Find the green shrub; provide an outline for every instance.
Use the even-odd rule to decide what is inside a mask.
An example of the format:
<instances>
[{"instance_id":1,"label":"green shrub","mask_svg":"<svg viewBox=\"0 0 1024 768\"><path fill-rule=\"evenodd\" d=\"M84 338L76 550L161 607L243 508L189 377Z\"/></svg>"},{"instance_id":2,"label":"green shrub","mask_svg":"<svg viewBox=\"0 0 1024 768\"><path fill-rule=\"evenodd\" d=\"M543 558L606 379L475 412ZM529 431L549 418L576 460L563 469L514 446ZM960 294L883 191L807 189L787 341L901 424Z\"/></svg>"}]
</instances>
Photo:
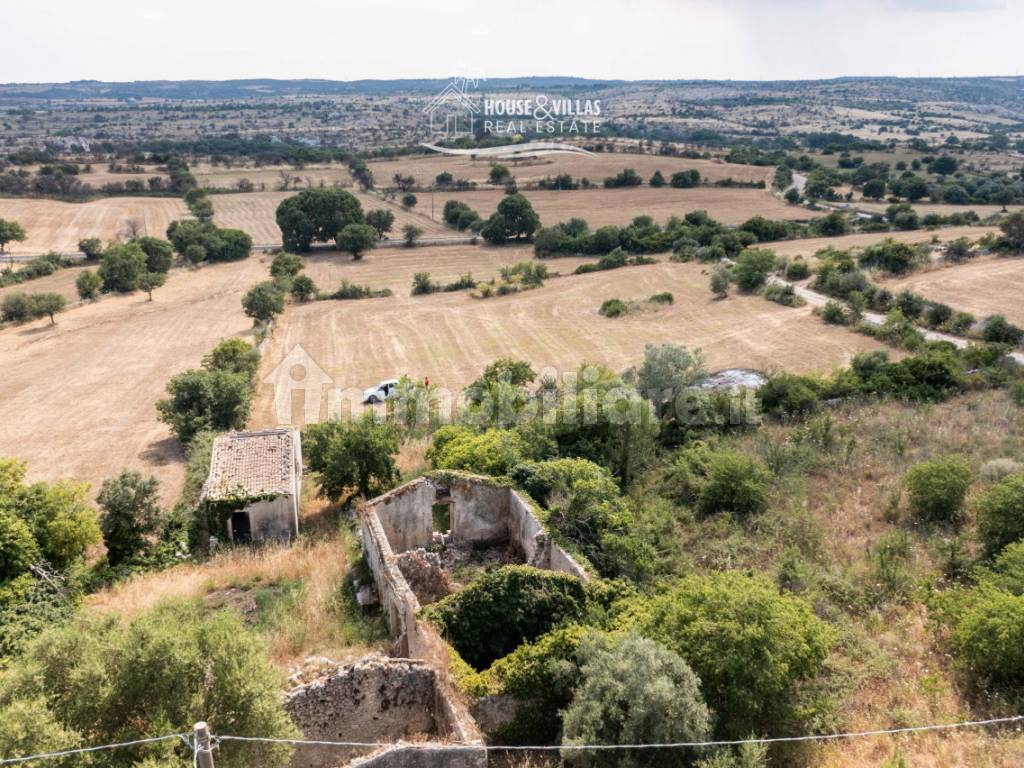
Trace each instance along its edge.
<instances>
[{"instance_id":1,"label":"green shrub","mask_svg":"<svg viewBox=\"0 0 1024 768\"><path fill-rule=\"evenodd\" d=\"M674 295L670 292L661 292L652 295L649 299L649 303L655 304L670 305L674 303Z\"/></svg>"},{"instance_id":2,"label":"green shrub","mask_svg":"<svg viewBox=\"0 0 1024 768\"><path fill-rule=\"evenodd\" d=\"M260 360L259 352L249 343L239 338L230 338L222 341L207 355L203 359L202 364L205 369L213 371L221 371L244 375L249 382L255 379Z\"/></svg>"},{"instance_id":3,"label":"green shrub","mask_svg":"<svg viewBox=\"0 0 1024 768\"><path fill-rule=\"evenodd\" d=\"M76 289L81 299L86 300L95 299L102 287L103 281L95 271L91 270L84 270L76 277Z\"/></svg>"},{"instance_id":4,"label":"green shrub","mask_svg":"<svg viewBox=\"0 0 1024 768\"><path fill-rule=\"evenodd\" d=\"M278 286L271 282L264 282L253 287L243 296L242 303L245 314L258 322L265 322L284 311L284 294Z\"/></svg>"},{"instance_id":5,"label":"green shrub","mask_svg":"<svg viewBox=\"0 0 1024 768\"><path fill-rule=\"evenodd\" d=\"M623 636L595 636L584 640L579 650L580 682L564 715L563 745L671 743L706 740L711 727L711 714L701 695L700 682L690 667L679 655L651 640L631 633ZM631 768L640 764L650 766L678 766L697 751L651 750L640 758L632 751L574 750L562 753L568 764L609 768Z\"/></svg>"},{"instance_id":6,"label":"green shrub","mask_svg":"<svg viewBox=\"0 0 1024 768\"><path fill-rule=\"evenodd\" d=\"M733 279L740 290L748 292L756 290L765 284L768 276L774 267L776 261L774 252L766 249L748 248L740 253L732 270Z\"/></svg>"},{"instance_id":7,"label":"green shrub","mask_svg":"<svg viewBox=\"0 0 1024 768\"><path fill-rule=\"evenodd\" d=\"M1024 408L1024 380L1019 380L1012 383L1010 387L1010 396L1012 401L1018 406Z\"/></svg>"},{"instance_id":8,"label":"green shrub","mask_svg":"<svg viewBox=\"0 0 1024 768\"><path fill-rule=\"evenodd\" d=\"M16 578L25 572L40 559L41 553L31 530L25 522L12 512L0 507L0 583Z\"/></svg>"},{"instance_id":9,"label":"green shrub","mask_svg":"<svg viewBox=\"0 0 1024 768\"><path fill-rule=\"evenodd\" d=\"M768 506L768 495L772 480L771 473L761 460L734 451L723 449L709 455L704 469L705 475L697 501L698 510L704 515L730 513L740 519L764 512Z\"/></svg>"},{"instance_id":10,"label":"green shrub","mask_svg":"<svg viewBox=\"0 0 1024 768\"><path fill-rule=\"evenodd\" d=\"M753 732L774 732L800 721L796 685L817 676L836 637L832 629L816 617L808 601L781 593L768 578L729 571L709 575L687 577L668 592L638 601L618 620L623 627L633 626L640 633L678 653L698 675L706 702L717 714L716 734L723 738L743 738Z\"/></svg>"},{"instance_id":11,"label":"green shrub","mask_svg":"<svg viewBox=\"0 0 1024 768\"><path fill-rule=\"evenodd\" d=\"M933 522L954 522L962 515L964 500L972 482L972 473L968 457L961 455L949 455L918 463L909 470L906 477L911 512L920 519Z\"/></svg>"},{"instance_id":12,"label":"green shrub","mask_svg":"<svg viewBox=\"0 0 1024 768\"><path fill-rule=\"evenodd\" d=\"M439 449L436 443L426 455L434 468L441 469L460 470L481 474L498 476L507 475L512 468L526 459L530 454L530 449L519 432L491 428L479 434L464 430L446 440Z\"/></svg>"},{"instance_id":13,"label":"green shrub","mask_svg":"<svg viewBox=\"0 0 1024 768\"><path fill-rule=\"evenodd\" d=\"M989 489L980 499L977 507L979 535L987 556L993 557L1009 544L1024 538L1024 475L1011 475Z\"/></svg>"},{"instance_id":14,"label":"green shrub","mask_svg":"<svg viewBox=\"0 0 1024 768\"><path fill-rule=\"evenodd\" d=\"M601 305L599 310L599 314L611 318L619 317L628 311L628 307L626 303L617 298L613 298L604 301Z\"/></svg>"},{"instance_id":15,"label":"green shrub","mask_svg":"<svg viewBox=\"0 0 1024 768\"><path fill-rule=\"evenodd\" d=\"M821 309L821 315L822 319L826 324L839 325L847 325L849 321L844 307L841 303L834 300L829 300Z\"/></svg>"},{"instance_id":16,"label":"green shrub","mask_svg":"<svg viewBox=\"0 0 1024 768\"><path fill-rule=\"evenodd\" d=\"M423 615L440 627L451 644L474 669L482 670L524 643L532 641L559 625L582 619L586 611L584 585L579 579L564 573L541 570L527 566L506 566L486 574L470 586L426 608Z\"/></svg>"},{"instance_id":17,"label":"green shrub","mask_svg":"<svg viewBox=\"0 0 1024 768\"><path fill-rule=\"evenodd\" d=\"M1003 343L1015 346L1021 343L1024 338L1024 331L1008 322L1002 315L996 315L989 319L984 328L983 334L983 338L986 342L995 343Z\"/></svg>"},{"instance_id":18,"label":"green shrub","mask_svg":"<svg viewBox=\"0 0 1024 768\"><path fill-rule=\"evenodd\" d=\"M777 418L802 417L815 412L820 406L820 396L821 386L814 378L791 374L779 374L768 378L767 382L757 391L764 412Z\"/></svg>"},{"instance_id":19,"label":"green shrub","mask_svg":"<svg viewBox=\"0 0 1024 768\"><path fill-rule=\"evenodd\" d=\"M785 275L786 279L792 281L804 280L810 276L810 268L807 262L803 260L796 260L789 263L786 268Z\"/></svg>"},{"instance_id":20,"label":"green shrub","mask_svg":"<svg viewBox=\"0 0 1024 768\"><path fill-rule=\"evenodd\" d=\"M488 670L490 676L501 692L529 702L529 706L519 707L514 722L501 730L501 740L516 743L548 743L555 740L561 729L561 713L569 704L579 681L579 669L577 653L584 638L597 631L591 628L574 624L545 633L532 642L521 645L508 655L497 660Z\"/></svg>"},{"instance_id":21,"label":"green shrub","mask_svg":"<svg viewBox=\"0 0 1024 768\"><path fill-rule=\"evenodd\" d=\"M275 278L282 277L294 277L302 271L305 265L301 256L285 252L281 252L275 256L271 263L270 270L271 276Z\"/></svg>"},{"instance_id":22,"label":"green shrub","mask_svg":"<svg viewBox=\"0 0 1024 768\"><path fill-rule=\"evenodd\" d=\"M315 282L307 275L297 275L292 282L291 293L294 299L299 302L304 303L315 297L318 292Z\"/></svg>"},{"instance_id":23,"label":"green shrub","mask_svg":"<svg viewBox=\"0 0 1024 768\"><path fill-rule=\"evenodd\" d=\"M282 707L279 678L269 663L265 646L246 628L237 614L226 611L209 614L199 601L194 604L166 604L125 623L113 617L81 616L71 625L50 630L35 641L1 687L0 705L36 701L45 694L46 708L60 727L79 734L90 744L121 742L165 732L204 718L214 731L287 738L299 735ZM218 765L241 767L255 765L285 768L292 750L285 745L223 744L217 756ZM170 741L106 752L103 765L134 766L147 758L165 765L191 755L181 743Z\"/></svg>"},{"instance_id":24,"label":"green shrub","mask_svg":"<svg viewBox=\"0 0 1024 768\"><path fill-rule=\"evenodd\" d=\"M953 628L952 641L960 662L974 675L988 682L1017 686L1024 680L1024 596L982 586L971 591L971 597L962 614L957 617Z\"/></svg>"},{"instance_id":25,"label":"green shrub","mask_svg":"<svg viewBox=\"0 0 1024 768\"><path fill-rule=\"evenodd\" d=\"M582 553L603 577L610 578L624 576L637 580L649 575L654 563L654 551L637 530L637 524L631 509L622 496L616 483L607 469L586 459L563 458L515 467L511 473L513 480L522 487L536 500L547 507L546 523L571 544L570 548Z\"/></svg>"}]
</instances>

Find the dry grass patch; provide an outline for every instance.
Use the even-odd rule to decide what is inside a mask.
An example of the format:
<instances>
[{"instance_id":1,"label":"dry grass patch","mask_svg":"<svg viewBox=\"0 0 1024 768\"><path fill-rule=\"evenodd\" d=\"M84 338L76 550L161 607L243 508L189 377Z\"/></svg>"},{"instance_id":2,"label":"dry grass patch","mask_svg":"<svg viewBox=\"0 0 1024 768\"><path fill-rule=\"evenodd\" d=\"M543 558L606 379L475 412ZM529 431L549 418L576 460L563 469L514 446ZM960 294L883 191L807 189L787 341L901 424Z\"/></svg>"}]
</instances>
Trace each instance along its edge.
<instances>
[{"instance_id":1,"label":"dry grass patch","mask_svg":"<svg viewBox=\"0 0 1024 768\"><path fill-rule=\"evenodd\" d=\"M534 259L532 246L494 246L465 244L461 245L370 250L359 262L344 253L314 253L305 258L305 273L312 278L320 289L326 293L336 290L342 280L377 288L390 288L397 294L409 294L413 277L418 272L429 272L433 281L442 284L452 282L463 274L471 273L476 280L487 280L497 275L502 267ZM545 260L550 272L571 273L579 264L591 262L594 258L571 257Z\"/></svg>"},{"instance_id":2,"label":"dry grass patch","mask_svg":"<svg viewBox=\"0 0 1024 768\"><path fill-rule=\"evenodd\" d=\"M995 314L1002 314L1012 323L1024 326L1024 259L1008 257L981 257L964 264L944 266L913 274L902 279L884 282L886 287L894 291L909 289L931 300L945 303L959 310L970 312L980 319Z\"/></svg>"},{"instance_id":3,"label":"dry grass patch","mask_svg":"<svg viewBox=\"0 0 1024 768\"><path fill-rule=\"evenodd\" d=\"M887 238L892 238L898 241L913 244L931 242L934 237L938 237L941 242L948 242L963 236L975 241L988 233L999 231L994 227L967 227L946 228L935 230L918 230L874 233L862 233L833 237L824 237L800 239L767 243L763 246L776 252L779 256L792 257L799 255L806 257L812 256L818 251L825 248L846 249L856 247L861 248L878 243Z\"/></svg>"},{"instance_id":4,"label":"dry grass patch","mask_svg":"<svg viewBox=\"0 0 1024 768\"><path fill-rule=\"evenodd\" d=\"M78 277L84 269L96 269L96 264L86 266L79 266L63 268L52 274L33 280L0 288L0 301L7 295L14 293L37 293L52 292L61 294L71 303L79 301L76 283Z\"/></svg>"},{"instance_id":5,"label":"dry grass patch","mask_svg":"<svg viewBox=\"0 0 1024 768\"><path fill-rule=\"evenodd\" d=\"M127 238L134 229L140 234L164 238L170 222L185 216L188 211L180 198L146 197L112 197L84 203L71 203L42 199L0 199L0 218L16 221L24 227L28 236L27 241L9 244L8 249L13 254L38 254L54 250L62 253L75 252L81 239L93 237L106 241Z\"/></svg>"},{"instance_id":6,"label":"dry grass patch","mask_svg":"<svg viewBox=\"0 0 1024 768\"><path fill-rule=\"evenodd\" d=\"M299 343L340 387L366 387L382 379L408 374L457 392L476 378L487 364L502 356L528 360L538 369L571 370L583 362L600 363L618 371L641 360L645 343L671 343L703 348L710 368L743 367L805 371L828 370L847 361L854 353L880 346L867 337L822 324L805 309L787 309L756 296L734 296L725 301L714 301L708 288L708 278L700 265L664 263L548 280L544 287L511 296L480 300L458 293L413 297L401 294L386 300L331 302L290 307L280 319L262 360L261 377L266 376ZM602 300L618 295L648 295L669 290L676 301L655 316L630 316L608 320L597 313ZM260 388L254 408L253 423L260 426L276 423L270 386Z\"/></svg>"},{"instance_id":7,"label":"dry grass patch","mask_svg":"<svg viewBox=\"0 0 1024 768\"><path fill-rule=\"evenodd\" d=\"M197 364L220 340L233 336L251 337L252 321L242 312L241 297L251 285L267 278L268 260L254 257L244 261L172 272L166 286L155 291L152 303L141 293L111 296L61 312L54 327L46 319L0 330L0 455L27 460L30 479L52 481L63 478L89 482L96 493L102 480L132 467L159 478L163 502L170 503L178 496L184 476L184 463L177 441L158 419L154 403L163 396L168 378Z\"/></svg>"},{"instance_id":8,"label":"dry grass patch","mask_svg":"<svg viewBox=\"0 0 1024 768\"><path fill-rule=\"evenodd\" d=\"M253 549L233 548L201 564L183 564L166 570L138 576L86 598L87 609L129 617L169 599L203 599L211 610L228 608L239 611L248 625L268 636L272 663L287 671L310 655L323 655L336 660L362 655L376 649L381 629L356 613L346 578L350 567L351 536L346 535L325 540Z\"/></svg>"}]
</instances>

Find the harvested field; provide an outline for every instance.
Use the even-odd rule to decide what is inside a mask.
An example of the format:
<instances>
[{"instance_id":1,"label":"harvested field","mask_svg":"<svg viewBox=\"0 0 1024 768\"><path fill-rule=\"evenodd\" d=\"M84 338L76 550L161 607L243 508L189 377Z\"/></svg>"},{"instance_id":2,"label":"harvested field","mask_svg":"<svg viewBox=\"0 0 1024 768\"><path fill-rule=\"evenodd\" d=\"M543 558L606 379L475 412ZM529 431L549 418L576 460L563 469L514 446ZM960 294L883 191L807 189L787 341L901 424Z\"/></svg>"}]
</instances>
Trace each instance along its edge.
<instances>
[{"instance_id":1,"label":"harvested field","mask_svg":"<svg viewBox=\"0 0 1024 768\"><path fill-rule=\"evenodd\" d=\"M496 276L501 267L534 259L532 246L507 246L499 247L467 244L424 248L390 248L371 251L360 261L354 261L346 254L320 252L307 256L305 272L324 293L336 290L342 280L377 288L389 288L399 295L409 294L413 277L418 272L429 272L432 280L440 285L451 282L469 272L479 281ZM579 264L594 261L594 258L569 257L544 260L551 273L572 273Z\"/></svg>"},{"instance_id":2,"label":"harvested field","mask_svg":"<svg viewBox=\"0 0 1024 768\"><path fill-rule=\"evenodd\" d=\"M318 186L322 183L327 186L338 184L348 186L353 182L345 164L325 164L309 165L301 168L285 165L261 166L237 166L228 168L223 166L214 166L207 163L199 163L191 165L191 171L196 178L200 186L218 189L235 189L240 180L247 179L260 191L280 191L285 175L289 178L289 183L294 186L297 177L301 186Z\"/></svg>"},{"instance_id":3,"label":"harvested field","mask_svg":"<svg viewBox=\"0 0 1024 768\"><path fill-rule=\"evenodd\" d=\"M58 293L65 297L69 303L78 302L79 298L76 286L76 280L81 271L91 267L81 266L76 266L62 269L50 275L18 284L0 288L0 301L5 296L12 293Z\"/></svg>"},{"instance_id":4,"label":"harvested field","mask_svg":"<svg viewBox=\"0 0 1024 768\"><path fill-rule=\"evenodd\" d=\"M775 169L746 165L733 164L715 160L691 159L646 154L598 153L591 157L574 154L552 155L532 160L504 163L520 183L534 183L548 176L568 173L578 180L585 177L599 186L607 176L612 176L627 167L633 168L646 182L656 170L660 170L667 180L675 171L697 169L703 178L715 181L731 178L737 181L752 182L769 179ZM425 157L410 157L368 163L379 186L388 186L395 174L412 175L419 186L429 186L438 174L447 171L457 179L461 178L478 183L487 183L492 162L488 160L439 155Z\"/></svg>"},{"instance_id":5,"label":"harvested field","mask_svg":"<svg viewBox=\"0 0 1024 768\"><path fill-rule=\"evenodd\" d=\"M106 241L128 237L130 223L135 223L140 234L164 237L170 222L188 215L183 200L176 198L150 197L113 197L84 203L68 203L44 199L0 199L0 217L18 222L25 228L28 237L25 242L9 244L8 249L13 254L39 254L54 250L62 253L75 252L81 239L93 237Z\"/></svg>"},{"instance_id":6,"label":"harvested field","mask_svg":"<svg viewBox=\"0 0 1024 768\"><path fill-rule=\"evenodd\" d=\"M523 193L531 202L546 227L576 217L585 219L592 228L610 224L625 225L638 215L649 215L662 224L672 215L681 216L690 211L703 209L721 223L738 224L757 214L771 219L806 220L816 215L804 208L791 206L761 189L702 187L688 189L643 187L565 191L527 191ZM502 190L479 190L477 191L436 193L435 207L439 221L446 200L455 199L463 201L485 218L494 211L504 195Z\"/></svg>"},{"instance_id":7,"label":"harvested field","mask_svg":"<svg viewBox=\"0 0 1024 768\"><path fill-rule=\"evenodd\" d=\"M887 281L883 284L891 290L909 289L931 300L945 303L959 310L970 312L980 319L995 314L1003 314L1011 323L1024 326L1024 259L1008 257L980 257L965 264L942 266L916 273L898 280Z\"/></svg>"},{"instance_id":8,"label":"harvested field","mask_svg":"<svg viewBox=\"0 0 1024 768\"><path fill-rule=\"evenodd\" d=\"M932 213L942 215L947 215L972 211L976 213L982 220L986 220L988 217L1002 213L1004 209L999 205L960 205L925 203L914 203L913 208L921 216ZM874 213L884 213L890 204L883 202L882 203L862 201L855 204L858 209ZM1024 206L1018 205L1008 205L1006 211L1024 210Z\"/></svg>"},{"instance_id":9,"label":"harvested field","mask_svg":"<svg viewBox=\"0 0 1024 768\"><path fill-rule=\"evenodd\" d=\"M875 244L889 237L901 242L914 243L929 243L936 235L943 244L961 237L977 240L987 233L999 231L994 227L953 227L934 230L920 230L874 233L863 233L834 237L809 238L767 243L763 246L773 250L780 256L793 257L799 255L807 257L812 256L819 250L830 247L838 249L860 248Z\"/></svg>"},{"instance_id":10,"label":"harvested field","mask_svg":"<svg viewBox=\"0 0 1024 768\"><path fill-rule=\"evenodd\" d=\"M710 368L746 367L800 371L828 370L847 361L855 353L880 346L868 337L823 324L811 316L809 308L788 309L755 296L734 296L722 302L712 300L704 268L695 264L660 264L550 280L546 286L517 295L481 300L459 293L414 297L402 295L390 299L318 303L288 308L278 323L261 365L261 379L271 373L297 344L302 346L339 388L366 387L381 379L406 374L415 377L429 376L432 382L457 393L489 363L503 355L528 360L538 369L549 368L562 373L585 361L604 364L618 371L641 360L644 344L669 342L703 348ZM675 293L675 304L654 313L610 319L598 315L600 303L609 297L643 298L665 290ZM273 389L261 385L254 408L253 425L264 426L276 423Z\"/></svg>"},{"instance_id":11,"label":"harvested field","mask_svg":"<svg viewBox=\"0 0 1024 768\"><path fill-rule=\"evenodd\" d=\"M267 275L267 263L255 257L242 262L210 266L194 271L175 271L150 303L142 293L109 297L58 314L56 327L44 320L0 330L0 456L26 459L30 479L52 480L66 478L89 482L95 494L101 481L129 467L153 474L160 480L162 501L169 504L177 497L184 474L183 456L166 426L158 421L154 403L164 395L165 382L173 375L193 366L223 337L251 335L251 320L243 315L240 302L243 292Z\"/></svg>"},{"instance_id":12,"label":"harvested field","mask_svg":"<svg viewBox=\"0 0 1024 768\"><path fill-rule=\"evenodd\" d=\"M286 192L264 192L217 195L212 197L215 213L215 221L218 226L241 229L252 237L255 244L272 245L281 243L281 233L276 223L276 210L281 201L297 194L297 190ZM458 234L439 223L431 221L428 216L405 210L400 206L387 202L372 195L356 192L365 212L374 208L388 208L395 213L396 221L390 237L401 237L401 228L408 223L412 223L424 230L424 236L451 236ZM426 203L429 211L429 200L421 200L421 205Z\"/></svg>"}]
</instances>

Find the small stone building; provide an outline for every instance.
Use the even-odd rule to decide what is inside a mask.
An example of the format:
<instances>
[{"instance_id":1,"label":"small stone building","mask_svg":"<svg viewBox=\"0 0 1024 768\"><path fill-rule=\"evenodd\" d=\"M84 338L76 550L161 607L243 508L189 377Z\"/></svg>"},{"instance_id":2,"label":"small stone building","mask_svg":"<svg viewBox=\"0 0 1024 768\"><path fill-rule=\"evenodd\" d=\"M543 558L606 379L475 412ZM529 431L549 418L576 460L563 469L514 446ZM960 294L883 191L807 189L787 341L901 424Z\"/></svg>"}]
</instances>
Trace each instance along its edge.
<instances>
[{"instance_id":1,"label":"small stone building","mask_svg":"<svg viewBox=\"0 0 1024 768\"><path fill-rule=\"evenodd\" d=\"M237 542L272 540L293 540L298 535L298 516L301 494L302 464L300 433L294 429L269 429L260 431L231 433L217 438L214 442L209 473L202 492L202 502L215 507L223 514L228 538Z\"/></svg>"}]
</instances>

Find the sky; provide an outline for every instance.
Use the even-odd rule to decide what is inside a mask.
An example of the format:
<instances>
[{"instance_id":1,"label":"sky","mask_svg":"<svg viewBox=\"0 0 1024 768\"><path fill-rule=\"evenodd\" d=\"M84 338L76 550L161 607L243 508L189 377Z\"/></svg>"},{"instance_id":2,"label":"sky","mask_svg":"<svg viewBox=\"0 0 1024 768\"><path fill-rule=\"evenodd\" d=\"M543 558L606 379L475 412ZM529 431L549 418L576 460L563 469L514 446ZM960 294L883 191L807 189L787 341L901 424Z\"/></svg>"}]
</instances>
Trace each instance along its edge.
<instances>
[{"instance_id":1,"label":"sky","mask_svg":"<svg viewBox=\"0 0 1024 768\"><path fill-rule=\"evenodd\" d=\"M929 76L1017 75L1024 69L1020 32L1024 27L1024 0L543 0L275 0L0 0L0 82L58 82L89 79L113 81L168 79L319 78L336 80L557 75L620 79L814 79L856 75Z\"/></svg>"}]
</instances>

